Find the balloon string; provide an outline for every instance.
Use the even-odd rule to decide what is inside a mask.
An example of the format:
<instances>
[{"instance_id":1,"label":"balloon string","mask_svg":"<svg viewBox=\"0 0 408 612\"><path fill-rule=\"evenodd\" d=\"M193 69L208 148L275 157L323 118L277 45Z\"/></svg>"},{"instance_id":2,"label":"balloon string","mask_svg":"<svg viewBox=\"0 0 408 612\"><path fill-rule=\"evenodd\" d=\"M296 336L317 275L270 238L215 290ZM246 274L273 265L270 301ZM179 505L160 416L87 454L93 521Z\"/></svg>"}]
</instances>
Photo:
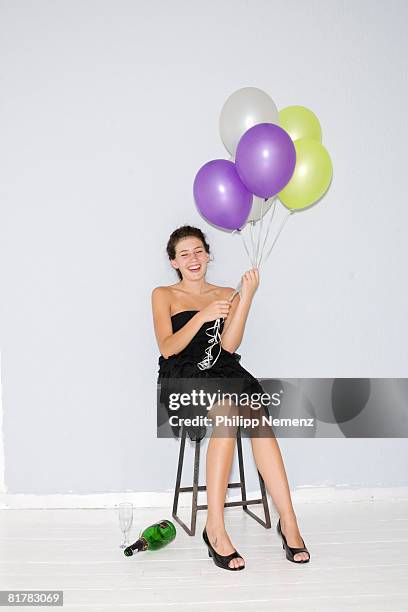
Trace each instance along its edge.
<instances>
[{"instance_id":1,"label":"balloon string","mask_svg":"<svg viewBox=\"0 0 408 612\"><path fill-rule=\"evenodd\" d=\"M266 241L271 227L272 221L276 208L276 202L277 200L275 199L272 206L272 210L270 214L269 219L267 230L264 239L258 264L258 268L259 267L264 253Z\"/></svg>"},{"instance_id":2,"label":"balloon string","mask_svg":"<svg viewBox=\"0 0 408 612\"><path fill-rule=\"evenodd\" d=\"M295 210L290 210L288 215L285 218L282 224L281 225L279 230L267 254L264 261L266 261L270 254L287 220L291 215L294 211ZM261 260L259 263L259 267L260 266Z\"/></svg>"},{"instance_id":3,"label":"balloon string","mask_svg":"<svg viewBox=\"0 0 408 612\"><path fill-rule=\"evenodd\" d=\"M254 264L253 259L250 254L246 244L245 239L241 231L239 228L232 231L232 234L237 233L241 236L244 246L250 261L252 265ZM239 293L241 289L242 284L241 280L236 287L236 288L229 298L230 302L234 299L235 295Z\"/></svg>"},{"instance_id":4,"label":"balloon string","mask_svg":"<svg viewBox=\"0 0 408 612\"><path fill-rule=\"evenodd\" d=\"M202 370L206 370L211 368L216 362L221 352L221 336L220 332L221 322L221 318L218 318L215 322L214 326L206 328L206 335L211 337L208 341L208 346L205 350L205 357L196 365ZM212 353L213 348L218 345L218 353L216 357L213 356Z\"/></svg>"},{"instance_id":5,"label":"balloon string","mask_svg":"<svg viewBox=\"0 0 408 612\"><path fill-rule=\"evenodd\" d=\"M284 219L272 244L264 260L265 261L267 260L286 222L291 215L296 210L292 209ZM276 199L273 205L274 207L270 217L268 226L262 249L261 255L258 264L258 269L260 269L261 263L263 258L264 252L265 243L268 235L271 224L272 219L276 208ZM241 280L234 291L231 295L229 299L231 301L234 299L235 295L239 293L243 284ZM241 236L243 240L244 245L249 258L251 259L250 255L246 246L245 241L240 229L235 229L232 233L238 232Z\"/></svg>"},{"instance_id":6,"label":"balloon string","mask_svg":"<svg viewBox=\"0 0 408 612\"><path fill-rule=\"evenodd\" d=\"M238 232L241 237L246 251L250 261L253 266L253 261L250 253L246 244L244 236L240 228L236 230L234 230L233 233L236 231Z\"/></svg>"},{"instance_id":7,"label":"balloon string","mask_svg":"<svg viewBox=\"0 0 408 612\"><path fill-rule=\"evenodd\" d=\"M257 265L259 250L260 240L262 231L262 227L264 210L264 206L267 200L266 198L262 200L261 211L260 228L259 228L257 244L255 260L254 259L255 266L253 267L257 267Z\"/></svg>"},{"instance_id":8,"label":"balloon string","mask_svg":"<svg viewBox=\"0 0 408 612\"><path fill-rule=\"evenodd\" d=\"M254 239L253 234L253 227L254 223L253 221L249 221L250 232L251 240L251 248L252 254L251 261L252 265L254 261L255 247Z\"/></svg>"}]
</instances>

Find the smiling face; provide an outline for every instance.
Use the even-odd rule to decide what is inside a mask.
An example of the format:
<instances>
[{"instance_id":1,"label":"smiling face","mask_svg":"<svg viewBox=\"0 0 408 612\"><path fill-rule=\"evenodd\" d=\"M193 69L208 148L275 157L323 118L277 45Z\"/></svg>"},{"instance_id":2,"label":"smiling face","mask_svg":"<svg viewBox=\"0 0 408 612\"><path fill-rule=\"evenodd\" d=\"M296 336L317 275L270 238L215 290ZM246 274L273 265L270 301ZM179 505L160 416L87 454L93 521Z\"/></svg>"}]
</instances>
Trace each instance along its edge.
<instances>
[{"instance_id":1,"label":"smiling face","mask_svg":"<svg viewBox=\"0 0 408 612\"><path fill-rule=\"evenodd\" d=\"M189 236L178 241L175 248L176 255L175 259L171 260L171 264L175 269L179 269L184 279L193 280L197 280L202 278L206 275L207 266L210 256L205 249L202 241L198 238L193 236Z\"/></svg>"}]
</instances>

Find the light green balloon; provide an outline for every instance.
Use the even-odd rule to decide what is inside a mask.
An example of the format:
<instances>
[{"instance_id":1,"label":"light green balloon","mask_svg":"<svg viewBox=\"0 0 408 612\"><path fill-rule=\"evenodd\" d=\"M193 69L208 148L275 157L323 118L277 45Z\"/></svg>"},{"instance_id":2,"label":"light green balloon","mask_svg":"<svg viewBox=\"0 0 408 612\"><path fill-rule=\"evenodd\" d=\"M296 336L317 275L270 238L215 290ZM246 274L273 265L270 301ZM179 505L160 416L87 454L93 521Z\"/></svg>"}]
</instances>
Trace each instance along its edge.
<instances>
[{"instance_id":1,"label":"light green balloon","mask_svg":"<svg viewBox=\"0 0 408 612\"><path fill-rule=\"evenodd\" d=\"M294 172L290 180L285 187L278 195L280 201L288 208L292 210L297 210L305 208L320 199L328 188L331 180L333 171L332 164L329 154L323 145L315 140L307 138L303 138L294 142L296 153L296 164Z\"/></svg>"},{"instance_id":2,"label":"light green balloon","mask_svg":"<svg viewBox=\"0 0 408 612\"><path fill-rule=\"evenodd\" d=\"M279 124L290 136L293 141L303 138L310 138L319 142L322 142L322 132L319 120L315 114L309 109L303 106L287 106L279 112Z\"/></svg>"}]
</instances>

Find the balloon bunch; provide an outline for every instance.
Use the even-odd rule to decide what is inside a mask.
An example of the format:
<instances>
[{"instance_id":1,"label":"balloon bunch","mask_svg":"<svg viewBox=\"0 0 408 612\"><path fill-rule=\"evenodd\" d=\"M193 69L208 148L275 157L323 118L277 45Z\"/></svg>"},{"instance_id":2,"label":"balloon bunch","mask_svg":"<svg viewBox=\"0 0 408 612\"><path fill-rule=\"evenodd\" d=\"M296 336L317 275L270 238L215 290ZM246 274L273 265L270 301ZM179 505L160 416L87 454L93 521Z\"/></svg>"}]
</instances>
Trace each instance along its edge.
<instances>
[{"instance_id":1,"label":"balloon bunch","mask_svg":"<svg viewBox=\"0 0 408 612\"><path fill-rule=\"evenodd\" d=\"M255 87L247 87L235 91L226 101L221 112L219 125L221 138L230 155L230 159L215 159L204 164L196 174L193 187L194 197L198 210L207 221L221 229L241 235L245 249L253 267L260 267L262 260L266 261L289 216L294 212L302 210L317 202L327 191L332 177L332 164L329 154L321 142L323 133L318 119L312 111L302 106L290 106L278 111L275 103L267 93ZM278 199L288 212L264 259L264 254L266 242ZM263 217L270 211L269 223L260 249ZM249 225L252 251L248 249L242 230ZM253 235L253 227L260 221L257 241ZM234 294L240 290L239 284Z\"/></svg>"}]
</instances>

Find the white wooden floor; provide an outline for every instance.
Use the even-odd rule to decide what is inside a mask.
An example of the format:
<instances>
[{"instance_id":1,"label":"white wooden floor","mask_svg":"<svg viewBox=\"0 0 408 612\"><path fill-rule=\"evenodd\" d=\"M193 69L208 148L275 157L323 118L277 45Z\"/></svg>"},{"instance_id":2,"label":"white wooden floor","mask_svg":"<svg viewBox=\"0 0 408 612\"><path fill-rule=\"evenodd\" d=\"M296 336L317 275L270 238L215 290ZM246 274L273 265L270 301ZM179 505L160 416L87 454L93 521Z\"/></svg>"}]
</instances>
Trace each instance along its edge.
<instances>
[{"instance_id":1,"label":"white wooden floor","mask_svg":"<svg viewBox=\"0 0 408 612\"><path fill-rule=\"evenodd\" d=\"M222 611L261 610L343 611L348 609L388 612L407 612L408 605L408 502L369 502L297 504L295 509L302 534L312 556L308 564L296 565L287 561L275 528L276 514L271 530L266 530L238 508L227 508L225 512L227 526L233 543L246 558L246 569L239 572L230 572L217 568L208 556L201 535L206 513L199 510L196 537L189 537L176 522L177 538L161 551L141 553L127 559L118 545L122 540L117 521L117 509L0 510L0 588L4 590L31 589L62 589L64 593L64 610L119 610L127 608L153 611L164 610ZM171 518L170 508L135 509L130 541L137 540L140 529L162 518Z\"/></svg>"}]
</instances>

